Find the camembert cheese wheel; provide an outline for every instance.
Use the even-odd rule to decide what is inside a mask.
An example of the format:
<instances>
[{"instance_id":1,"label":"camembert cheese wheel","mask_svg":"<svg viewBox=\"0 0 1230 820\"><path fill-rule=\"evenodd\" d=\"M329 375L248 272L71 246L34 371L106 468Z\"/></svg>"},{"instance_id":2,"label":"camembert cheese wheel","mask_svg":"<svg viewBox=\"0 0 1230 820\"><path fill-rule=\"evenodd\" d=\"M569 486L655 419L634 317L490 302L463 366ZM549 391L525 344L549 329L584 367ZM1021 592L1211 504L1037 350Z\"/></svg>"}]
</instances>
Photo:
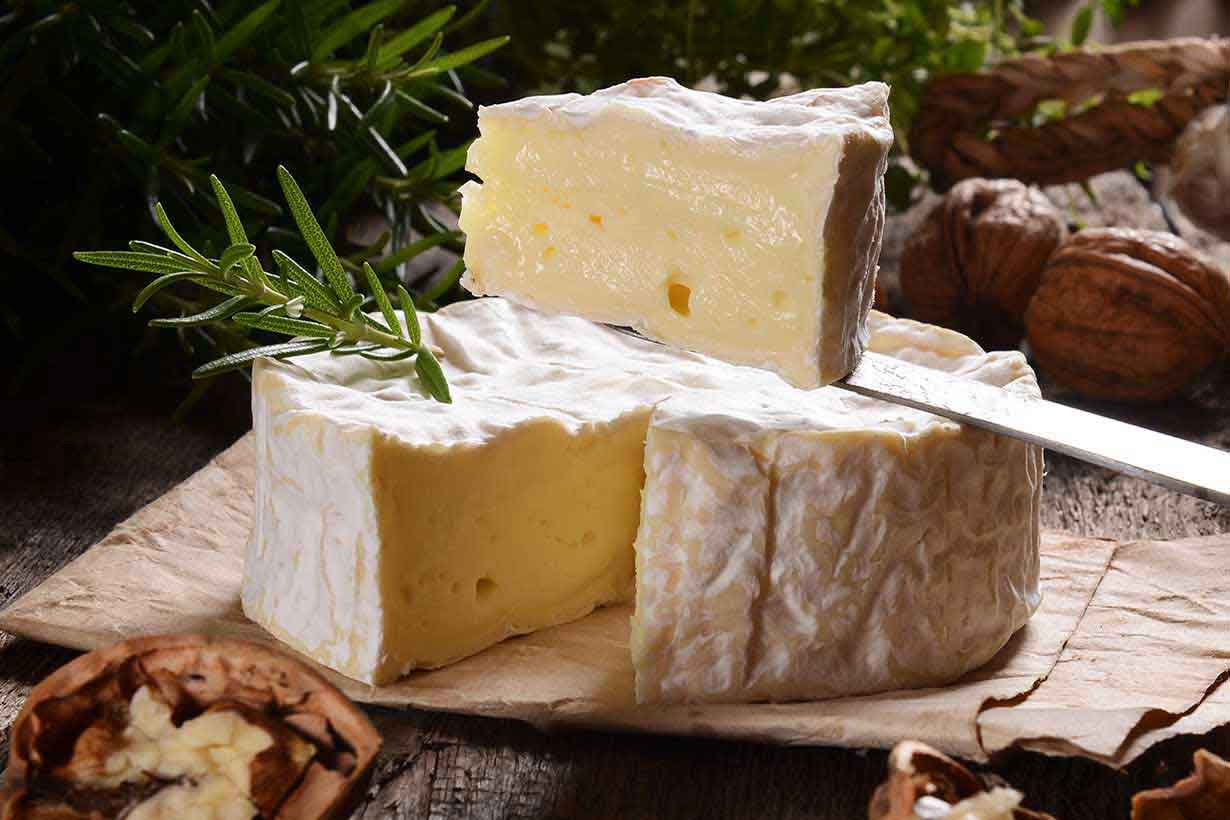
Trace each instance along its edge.
<instances>
[{"instance_id":1,"label":"camembert cheese wheel","mask_svg":"<svg viewBox=\"0 0 1230 820\"><path fill-rule=\"evenodd\" d=\"M253 410L257 455L256 513L242 588L246 615L306 655L357 680L381 684L417 668L439 667L513 636L578 618L600 605L636 600L631 649L641 702L793 700L947 682L988 660L1038 606L1038 508L1043 459L1038 448L834 388L796 390L771 373L657 345L577 318L544 314L500 298L458 303L422 318L425 341L440 350L455 402L441 405L422 392L410 362L387 363L325 353L283 361L260 360L254 369ZM1033 375L1020 353L986 353L958 333L871 313L870 349L1011 390L1038 393Z\"/></svg>"}]
</instances>

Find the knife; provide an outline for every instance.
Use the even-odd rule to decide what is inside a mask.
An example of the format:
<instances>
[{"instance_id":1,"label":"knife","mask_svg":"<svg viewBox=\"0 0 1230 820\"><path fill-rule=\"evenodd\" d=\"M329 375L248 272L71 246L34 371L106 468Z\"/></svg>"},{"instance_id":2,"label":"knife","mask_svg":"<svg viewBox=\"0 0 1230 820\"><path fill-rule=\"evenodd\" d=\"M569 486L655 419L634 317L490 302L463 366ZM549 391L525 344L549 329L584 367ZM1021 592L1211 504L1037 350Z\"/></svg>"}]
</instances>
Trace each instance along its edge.
<instances>
[{"instance_id":1,"label":"knife","mask_svg":"<svg viewBox=\"0 0 1230 820\"><path fill-rule=\"evenodd\" d=\"M832 385L865 396L918 409L1052 450L1209 501L1230 505L1230 453L1043 399L969 380L867 351L855 371Z\"/></svg>"}]
</instances>

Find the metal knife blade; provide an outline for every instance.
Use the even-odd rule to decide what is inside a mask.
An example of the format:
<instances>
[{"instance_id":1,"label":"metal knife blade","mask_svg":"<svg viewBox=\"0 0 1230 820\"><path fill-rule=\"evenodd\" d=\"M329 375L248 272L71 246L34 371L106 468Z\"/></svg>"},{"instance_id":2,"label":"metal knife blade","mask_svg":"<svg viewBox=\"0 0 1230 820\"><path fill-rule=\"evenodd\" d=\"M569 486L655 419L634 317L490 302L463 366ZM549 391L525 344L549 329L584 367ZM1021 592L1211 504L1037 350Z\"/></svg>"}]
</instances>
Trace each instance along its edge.
<instances>
[{"instance_id":1,"label":"metal knife blade","mask_svg":"<svg viewBox=\"0 0 1230 820\"><path fill-rule=\"evenodd\" d=\"M1230 453L1071 407L954 376L867 351L855 371L832 385L870 397L911 407L1035 444L1206 500L1230 505Z\"/></svg>"}]
</instances>

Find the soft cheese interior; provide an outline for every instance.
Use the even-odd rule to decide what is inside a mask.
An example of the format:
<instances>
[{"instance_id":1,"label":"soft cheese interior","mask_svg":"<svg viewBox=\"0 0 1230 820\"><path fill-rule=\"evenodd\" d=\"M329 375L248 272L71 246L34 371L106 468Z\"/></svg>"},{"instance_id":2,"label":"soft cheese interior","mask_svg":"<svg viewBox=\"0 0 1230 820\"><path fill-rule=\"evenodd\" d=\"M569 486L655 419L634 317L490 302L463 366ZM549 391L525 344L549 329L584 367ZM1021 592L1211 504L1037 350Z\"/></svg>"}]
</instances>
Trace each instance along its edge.
<instances>
[{"instance_id":1,"label":"soft cheese interior","mask_svg":"<svg viewBox=\"0 0 1230 820\"><path fill-rule=\"evenodd\" d=\"M656 345L574 318L542 314L501 299L480 299L423 316L425 339L440 349L456 403L444 406L423 395L411 365L321 354L282 362L261 359L254 372L253 410L258 452L255 523L244 576L243 603L247 615L299 650L355 679L383 684L414 668L444 665L512 635L575 619L603 604L633 599L634 563L639 563L632 651L642 701L788 699L936 683L980 665L1023 624L1036 605L1040 450L921 413L836 390L799 391L766 372ZM1032 373L1019 353L985 353L959 334L872 313L871 348L1010 389L1037 392Z\"/></svg>"},{"instance_id":2,"label":"soft cheese interior","mask_svg":"<svg viewBox=\"0 0 1230 820\"><path fill-rule=\"evenodd\" d=\"M649 337L725 360L772 369L797 387L815 387L849 374L866 344L865 320L871 303L883 221L883 171L892 137L887 118L887 87L880 83L807 92L767 102L744 101L687 89L666 78L631 81L584 97L575 94L529 98L480 110L481 136L470 149L466 167L483 181L465 185L461 227L467 233L465 286L475 293L505 296L533 307L636 328Z\"/></svg>"}]
</instances>

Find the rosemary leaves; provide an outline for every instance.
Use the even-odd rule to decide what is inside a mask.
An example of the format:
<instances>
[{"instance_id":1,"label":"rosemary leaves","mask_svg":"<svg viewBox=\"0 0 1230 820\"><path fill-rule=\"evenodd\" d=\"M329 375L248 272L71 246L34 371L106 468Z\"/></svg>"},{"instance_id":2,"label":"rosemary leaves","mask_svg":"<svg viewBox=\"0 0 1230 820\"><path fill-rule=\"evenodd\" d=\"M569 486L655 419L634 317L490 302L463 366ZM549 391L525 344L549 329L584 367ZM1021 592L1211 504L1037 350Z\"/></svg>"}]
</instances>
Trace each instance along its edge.
<instances>
[{"instance_id":1,"label":"rosemary leaves","mask_svg":"<svg viewBox=\"0 0 1230 820\"><path fill-rule=\"evenodd\" d=\"M154 207L158 223L175 249L140 241L130 243L130 251L75 252L73 256L81 262L156 275L134 300L134 313L158 290L184 282L218 292L228 298L199 313L182 317L153 319L150 325L169 328L227 324L287 336L292 340L255 347L226 355L196 368L193 378L203 378L246 366L259 357L286 358L327 351L335 355L357 355L380 362L414 359L418 381L435 400L452 402L447 381L437 358L422 342L416 309L410 294L399 284L396 289L402 311L400 320L385 288L369 263L362 264L369 295L356 291L296 181L285 167L276 170L289 209L324 278L318 278L282 251L272 251L278 272L264 271L226 188L216 176L209 178L218 204L222 212L231 244L216 259L204 256L178 233L160 203ZM363 308L376 306L381 318L368 315Z\"/></svg>"}]
</instances>

